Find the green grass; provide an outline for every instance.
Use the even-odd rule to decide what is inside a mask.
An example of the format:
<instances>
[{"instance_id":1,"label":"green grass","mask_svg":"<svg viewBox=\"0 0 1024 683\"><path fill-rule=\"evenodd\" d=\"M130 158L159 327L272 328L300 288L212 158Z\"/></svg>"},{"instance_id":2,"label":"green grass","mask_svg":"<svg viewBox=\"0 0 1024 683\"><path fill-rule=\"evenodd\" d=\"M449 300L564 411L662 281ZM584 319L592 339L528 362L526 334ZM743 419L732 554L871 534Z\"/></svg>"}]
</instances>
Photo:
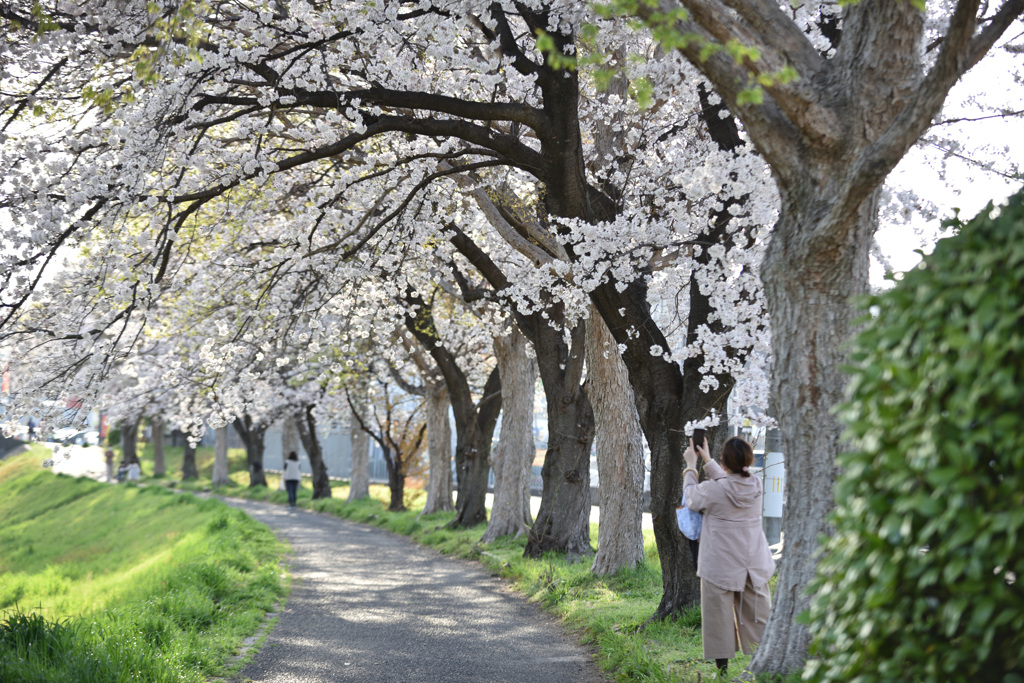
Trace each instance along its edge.
<instances>
[{"instance_id":1,"label":"green grass","mask_svg":"<svg viewBox=\"0 0 1024 683\"><path fill-rule=\"evenodd\" d=\"M426 517L418 516L426 497L424 490L406 489L405 503L409 510L399 513L388 512L389 491L386 486L370 485L370 498L347 504L348 484L332 482L332 498L313 501L310 481L305 478L299 491L298 506L391 530L450 555L482 562L493 574L502 576L531 600L563 619L581 638L584 643L596 649L598 665L620 681L694 682L711 680L716 672L714 665L703 661L700 631L700 614L697 606L675 621L646 623L657 608L662 594L661 571L652 530L645 531L645 564L635 569L621 572L611 577L596 577L590 573L591 559L573 563L553 552L538 560L523 557L526 539L503 538L486 545L478 543L486 527L451 529L445 527L455 513L440 513ZM280 504L287 503L286 492L277 490L278 476L267 474L269 487L250 488L243 451L236 452L232 461L232 486L216 488L214 493ZM210 454L204 477L188 486L209 491L212 466L212 448ZM730 673L736 675L745 668L751 658L741 655L730 662ZM591 538L596 550L597 525L591 525ZM143 455L151 460L151 450L146 448ZM173 457L167 456L169 473ZM144 472L153 471L144 463ZM180 454L176 464L180 473Z\"/></svg>"},{"instance_id":2,"label":"green grass","mask_svg":"<svg viewBox=\"0 0 1024 683\"><path fill-rule=\"evenodd\" d=\"M283 548L268 529L218 501L174 494L158 487L113 486L51 473L38 467L46 452L36 449L0 463L0 546L6 550L0 557L0 680L35 681L202 681L221 671L244 637L253 633L284 592L280 564Z\"/></svg>"}]
</instances>

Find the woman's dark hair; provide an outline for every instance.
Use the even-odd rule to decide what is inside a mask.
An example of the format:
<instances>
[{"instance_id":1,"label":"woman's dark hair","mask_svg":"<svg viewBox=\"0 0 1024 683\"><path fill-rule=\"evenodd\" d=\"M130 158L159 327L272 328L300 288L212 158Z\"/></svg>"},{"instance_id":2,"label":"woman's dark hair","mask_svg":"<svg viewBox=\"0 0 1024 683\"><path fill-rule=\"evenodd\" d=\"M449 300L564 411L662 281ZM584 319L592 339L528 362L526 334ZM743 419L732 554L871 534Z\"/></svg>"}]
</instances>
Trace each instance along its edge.
<instances>
[{"instance_id":1,"label":"woman's dark hair","mask_svg":"<svg viewBox=\"0 0 1024 683\"><path fill-rule=\"evenodd\" d=\"M297 454L295 451L291 451L288 455L287 459L289 460L298 461L299 459Z\"/></svg>"},{"instance_id":2,"label":"woman's dark hair","mask_svg":"<svg viewBox=\"0 0 1024 683\"><path fill-rule=\"evenodd\" d=\"M732 437L727 439L722 449L721 459L724 466L734 473L748 478L750 475L749 471L745 469L752 465L754 460L753 450L750 444L741 438L737 437Z\"/></svg>"}]
</instances>

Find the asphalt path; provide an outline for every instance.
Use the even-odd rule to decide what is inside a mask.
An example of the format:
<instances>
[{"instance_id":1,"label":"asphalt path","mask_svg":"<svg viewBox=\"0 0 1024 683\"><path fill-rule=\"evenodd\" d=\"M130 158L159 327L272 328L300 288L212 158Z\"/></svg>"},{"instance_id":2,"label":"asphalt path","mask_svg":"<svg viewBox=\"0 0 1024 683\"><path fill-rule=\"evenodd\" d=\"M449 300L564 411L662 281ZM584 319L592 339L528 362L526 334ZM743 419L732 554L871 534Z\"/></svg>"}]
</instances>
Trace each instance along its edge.
<instances>
[{"instance_id":1,"label":"asphalt path","mask_svg":"<svg viewBox=\"0 0 1024 683\"><path fill-rule=\"evenodd\" d=\"M474 563L450 558L384 530L302 510L290 510L283 506L232 499L225 501L266 524L291 545L292 590L263 647L239 674L241 680L298 683L315 683L332 681L453 683L458 682L597 682L606 680L593 663L592 654L555 620Z\"/></svg>"},{"instance_id":2,"label":"asphalt path","mask_svg":"<svg viewBox=\"0 0 1024 683\"><path fill-rule=\"evenodd\" d=\"M593 662L592 654L556 619L530 603L476 563L445 556L388 531L305 510L238 499L224 500L264 523L291 546L292 591L262 647L236 680L282 683L359 682L445 683L476 682L543 683L595 683L606 681ZM45 444L53 450L54 472L105 480L105 467L102 448Z\"/></svg>"}]
</instances>

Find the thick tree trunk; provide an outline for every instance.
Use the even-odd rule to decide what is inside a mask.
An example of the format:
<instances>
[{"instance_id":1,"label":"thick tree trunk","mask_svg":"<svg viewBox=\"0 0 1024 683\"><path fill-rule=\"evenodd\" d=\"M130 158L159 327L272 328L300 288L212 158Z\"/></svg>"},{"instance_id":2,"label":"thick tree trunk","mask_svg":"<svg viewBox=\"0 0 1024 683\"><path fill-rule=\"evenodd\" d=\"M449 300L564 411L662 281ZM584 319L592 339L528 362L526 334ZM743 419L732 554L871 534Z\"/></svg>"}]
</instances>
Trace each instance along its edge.
<instances>
[{"instance_id":1,"label":"thick tree trunk","mask_svg":"<svg viewBox=\"0 0 1024 683\"><path fill-rule=\"evenodd\" d=\"M491 454L491 466L495 476L494 491L490 520L480 542L488 543L502 536L512 535L517 537L527 533L532 523L530 504L530 478L534 456L536 451L533 438L533 416L535 384L537 375L536 361L528 356L526 339L516 326L512 325L510 334L494 339L494 348L502 384L503 401L501 430L498 444Z\"/></svg>"},{"instance_id":2,"label":"thick tree trunk","mask_svg":"<svg viewBox=\"0 0 1024 683\"><path fill-rule=\"evenodd\" d=\"M515 310L516 324L533 345L537 356L539 372L547 401L549 442L542 471L543 483L542 502L525 550L527 556L536 557L548 550L557 550L575 555L590 554L589 529L590 499L589 474L590 450L594 430L593 413L588 399L580 384L584 363L584 325L578 325L570 334L569 344L561 331L552 325L565 322L562 304L552 302L542 316L537 312L527 315ZM462 254L467 257L496 290L503 290L510 284L502 271L464 232L453 228L451 241Z\"/></svg>"},{"instance_id":3,"label":"thick tree trunk","mask_svg":"<svg viewBox=\"0 0 1024 683\"><path fill-rule=\"evenodd\" d=\"M383 447L383 452L388 474L388 481L390 496L388 510L394 512L400 512L405 510L404 497L405 476L401 471L401 462L396 461L396 457L400 457L400 453L394 452L388 447Z\"/></svg>"},{"instance_id":4,"label":"thick tree trunk","mask_svg":"<svg viewBox=\"0 0 1024 683\"><path fill-rule=\"evenodd\" d=\"M626 368L619 355L616 343L596 309L592 305L587 327L587 392L593 407L596 427L595 442L600 491L600 517L597 553L591 569L597 575L613 574L622 568L632 568L644 561L642 522L642 499L644 479L643 436Z\"/></svg>"},{"instance_id":5,"label":"thick tree trunk","mask_svg":"<svg viewBox=\"0 0 1024 683\"><path fill-rule=\"evenodd\" d=\"M122 445L123 459L125 463L139 462L137 447L138 443L138 430L140 418L136 417L129 419L125 419L120 422Z\"/></svg>"},{"instance_id":6,"label":"thick tree trunk","mask_svg":"<svg viewBox=\"0 0 1024 683\"><path fill-rule=\"evenodd\" d=\"M490 471L489 459L493 434L496 424L498 411L494 411L493 417L484 415L485 420L480 420L481 412L473 410L476 414L469 421L465 428L457 433L457 451L462 454L459 470L459 489L456 507L457 515L452 525L470 527L487 521L486 496ZM501 405L501 394L497 393L496 402ZM492 376L497 377L496 369Z\"/></svg>"},{"instance_id":7,"label":"thick tree trunk","mask_svg":"<svg viewBox=\"0 0 1024 683\"><path fill-rule=\"evenodd\" d=\"M224 486L230 484L227 453L228 447L228 428L226 426L215 429L215 456L211 481L211 485L215 487Z\"/></svg>"},{"instance_id":8,"label":"thick tree trunk","mask_svg":"<svg viewBox=\"0 0 1024 683\"><path fill-rule=\"evenodd\" d=\"M359 426L357 419L353 413L349 419L349 429L351 448L351 459L350 486L348 502L351 502L369 497L369 438ZM350 392L351 399L357 410L361 410L363 406L361 393Z\"/></svg>"},{"instance_id":9,"label":"thick tree trunk","mask_svg":"<svg viewBox=\"0 0 1024 683\"><path fill-rule=\"evenodd\" d=\"M301 441L309 459L312 472L313 499L331 498L331 487L327 468L322 456L321 444L316 431L316 422L313 414L314 406L306 406L303 412L295 417L295 422Z\"/></svg>"},{"instance_id":10,"label":"thick tree trunk","mask_svg":"<svg viewBox=\"0 0 1024 683\"><path fill-rule=\"evenodd\" d=\"M455 454L458 494L456 501L457 514L451 525L455 527L469 527L487 521L486 497L489 474L489 458L493 433L502 403L501 382L497 367L490 374L478 402L474 400L466 375L459 366L455 357L445 346L435 326L431 306L417 293L409 289L406 294L406 301L410 307L405 320L406 327L435 361L445 380L456 424L456 449Z\"/></svg>"},{"instance_id":11,"label":"thick tree trunk","mask_svg":"<svg viewBox=\"0 0 1024 683\"><path fill-rule=\"evenodd\" d=\"M164 450L164 441L163 436L164 424L162 418L156 417L151 420L152 435L152 439L154 450L154 476L164 476L166 473L166 468Z\"/></svg>"},{"instance_id":12,"label":"thick tree trunk","mask_svg":"<svg viewBox=\"0 0 1024 683\"><path fill-rule=\"evenodd\" d=\"M453 480L451 466L451 428L449 418L450 403L446 386L443 382L431 382L426 386L428 451L429 457L429 469L427 491L427 501L420 515L427 515L437 512L453 510Z\"/></svg>"},{"instance_id":13,"label":"thick tree trunk","mask_svg":"<svg viewBox=\"0 0 1024 683\"><path fill-rule=\"evenodd\" d=\"M784 200L782 216L766 255L763 274L773 331L772 393L777 406L786 462L786 478L784 522L785 556L766 633L751 665L754 671L786 672L803 668L810 633L794 619L810 605L804 588L815 573L817 540L829 531L827 517L833 506L834 457L841 447L842 427L832 410L842 399L846 380L841 368L846 361L845 344L852 337L853 321L859 314L854 304L857 297L868 291L869 247L877 219L877 190L861 207L858 215L844 217L846 226L817 226L815 218ZM827 248L812 236L823 231L844 236ZM816 208L815 215L828 214Z\"/></svg>"},{"instance_id":14,"label":"thick tree trunk","mask_svg":"<svg viewBox=\"0 0 1024 683\"><path fill-rule=\"evenodd\" d=\"M196 450L189 440L185 439L182 469L182 479L186 481L198 479L199 474L196 463Z\"/></svg>"},{"instance_id":15,"label":"thick tree trunk","mask_svg":"<svg viewBox=\"0 0 1024 683\"><path fill-rule=\"evenodd\" d=\"M549 442L542 469L543 487L541 504L524 552L525 556L536 557L549 550L558 550L573 556L588 555L593 552L590 543L590 454L594 431L594 415L588 398L572 368L583 361L585 332L581 323L572 333L573 342L570 349L560 332L552 328L545 319L531 325L531 336L537 356L539 371L547 401Z\"/></svg>"},{"instance_id":16,"label":"thick tree trunk","mask_svg":"<svg viewBox=\"0 0 1024 683\"><path fill-rule=\"evenodd\" d=\"M265 425L260 424L249 429L250 437L250 443L247 448L247 455L250 478L249 488L260 486L266 487L267 483L264 468L265 436L266 429Z\"/></svg>"},{"instance_id":17,"label":"thick tree trunk","mask_svg":"<svg viewBox=\"0 0 1024 683\"><path fill-rule=\"evenodd\" d=\"M233 424L237 432L245 445L247 460L247 466L250 477L249 487L267 486L264 468L265 434L267 425L254 421L250 415L246 414L241 418L236 419Z\"/></svg>"},{"instance_id":18,"label":"thick tree trunk","mask_svg":"<svg viewBox=\"0 0 1024 683\"><path fill-rule=\"evenodd\" d=\"M613 282L602 284L590 296L618 343L627 345L623 357L635 395L638 415L651 453L651 509L653 526L662 570L663 595L654 619L674 616L684 609L700 602L700 586L688 541L678 530L675 513L682 496L683 453L688 444L684 429L686 424L708 417L713 409L723 417L733 380L726 376L717 376L718 388L710 393L699 389L701 357L686 358L682 369L677 363L649 353L652 345L668 348L668 343L655 326L647 324L651 317L645 281L639 278L619 292ZM710 307L708 300L700 294L697 282L691 284L688 337L696 334L699 327L707 323ZM724 439L725 426L709 431L709 445L716 450Z\"/></svg>"}]
</instances>

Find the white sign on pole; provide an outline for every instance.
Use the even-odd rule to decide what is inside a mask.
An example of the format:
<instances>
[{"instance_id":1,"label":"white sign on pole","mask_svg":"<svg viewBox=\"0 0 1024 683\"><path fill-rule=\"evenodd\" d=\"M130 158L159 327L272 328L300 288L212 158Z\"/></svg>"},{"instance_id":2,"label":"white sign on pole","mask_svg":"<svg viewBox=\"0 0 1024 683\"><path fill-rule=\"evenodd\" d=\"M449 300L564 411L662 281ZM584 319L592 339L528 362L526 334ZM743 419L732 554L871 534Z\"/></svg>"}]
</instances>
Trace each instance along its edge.
<instances>
[{"instance_id":1,"label":"white sign on pole","mask_svg":"<svg viewBox=\"0 0 1024 683\"><path fill-rule=\"evenodd\" d=\"M784 455L780 452L770 452L765 454L764 461L764 493L763 497L764 507L763 516L782 518L785 484L785 474Z\"/></svg>"}]
</instances>

